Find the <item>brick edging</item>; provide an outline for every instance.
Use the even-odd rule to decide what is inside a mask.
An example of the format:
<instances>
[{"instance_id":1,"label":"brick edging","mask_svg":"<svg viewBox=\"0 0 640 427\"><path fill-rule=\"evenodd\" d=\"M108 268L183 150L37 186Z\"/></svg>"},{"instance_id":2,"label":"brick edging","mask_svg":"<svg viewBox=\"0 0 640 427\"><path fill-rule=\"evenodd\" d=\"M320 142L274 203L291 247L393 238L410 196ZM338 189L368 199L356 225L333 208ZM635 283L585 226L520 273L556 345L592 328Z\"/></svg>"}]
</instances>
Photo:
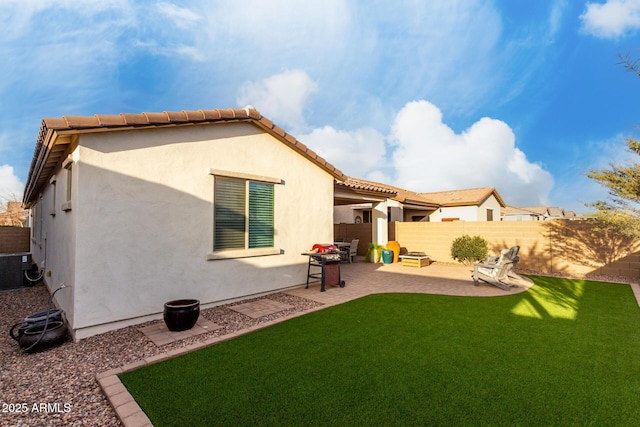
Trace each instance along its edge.
<instances>
[{"instance_id":1,"label":"brick edging","mask_svg":"<svg viewBox=\"0 0 640 427\"><path fill-rule=\"evenodd\" d=\"M96 374L95 378L104 394L124 427L153 427L152 423L119 379L118 374L130 371L211 346L266 327L319 310L329 307L331 303L307 310L298 312L262 323L257 324L245 329L217 337L213 337L203 341L191 344L187 346L156 354L121 367Z\"/></svg>"}]
</instances>

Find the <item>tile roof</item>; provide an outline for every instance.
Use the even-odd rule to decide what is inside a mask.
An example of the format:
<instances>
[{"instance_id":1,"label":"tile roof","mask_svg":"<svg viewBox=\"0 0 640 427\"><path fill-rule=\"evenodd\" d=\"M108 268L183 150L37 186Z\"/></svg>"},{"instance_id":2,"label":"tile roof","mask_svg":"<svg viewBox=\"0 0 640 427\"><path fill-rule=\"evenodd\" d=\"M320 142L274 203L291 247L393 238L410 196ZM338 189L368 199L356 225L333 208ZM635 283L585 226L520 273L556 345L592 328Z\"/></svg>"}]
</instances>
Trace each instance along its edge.
<instances>
[{"instance_id":1,"label":"tile roof","mask_svg":"<svg viewBox=\"0 0 640 427\"><path fill-rule=\"evenodd\" d=\"M493 194L498 201L503 206L507 206L495 188L491 187L483 187L479 188L425 193L420 194L445 207L460 206L473 204L474 205L478 205L485 201L489 197Z\"/></svg>"},{"instance_id":2,"label":"tile roof","mask_svg":"<svg viewBox=\"0 0 640 427\"><path fill-rule=\"evenodd\" d=\"M377 183L371 182L350 177L345 181L339 184L343 186L357 190L373 191L377 192L391 195L395 195L397 193L391 187L384 184Z\"/></svg>"},{"instance_id":3,"label":"tile roof","mask_svg":"<svg viewBox=\"0 0 640 427\"><path fill-rule=\"evenodd\" d=\"M506 215L542 215L542 213L538 212L536 212L527 208L522 208L511 206L507 206L502 209L502 213Z\"/></svg>"},{"instance_id":4,"label":"tile roof","mask_svg":"<svg viewBox=\"0 0 640 427\"><path fill-rule=\"evenodd\" d=\"M549 207L548 210L550 216L555 217L564 217L564 209L560 207Z\"/></svg>"},{"instance_id":5,"label":"tile roof","mask_svg":"<svg viewBox=\"0 0 640 427\"><path fill-rule=\"evenodd\" d=\"M343 184L346 186L357 189L362 189L375 190L379 192L385 192L389 194L393 194L392 199L402 203L415 204L427 207L437 207L438 204L424 195L397 187L381 183L370 181L349 177L347 181Z\"/></svg>"},{"instance_id":6,"label":"tile roof","mask_svg":"<svg viewBox=\"0 0 640 427\"><path fill-rule=\"evenodd\" d=\"M332 175L337 181L345 181L347 176L294 137L255 110L251 106L240 109L223 109L169 112L145 112L138 114L132 114L81 116L66 116L58 118L47 118L43 119L31 164L24 195L24 203L28 205L35 200L40 189L49 179L75 135L86 133L183 126L206 125L220 123L243 122L251 123L266 131Z\"/></svg>"},{"instance_id":7,"label":"tile roof","mask_svg":"<svg viewBox=\"0 0 640 427\"><path fill-rule=\"evenodd\" d=\"M548 210L550 209L546 206L531 206L529 207L524 207L520 208L522 209L534 212L540 215L547 215L549 214Z\"/></svg>"}]
</instances>

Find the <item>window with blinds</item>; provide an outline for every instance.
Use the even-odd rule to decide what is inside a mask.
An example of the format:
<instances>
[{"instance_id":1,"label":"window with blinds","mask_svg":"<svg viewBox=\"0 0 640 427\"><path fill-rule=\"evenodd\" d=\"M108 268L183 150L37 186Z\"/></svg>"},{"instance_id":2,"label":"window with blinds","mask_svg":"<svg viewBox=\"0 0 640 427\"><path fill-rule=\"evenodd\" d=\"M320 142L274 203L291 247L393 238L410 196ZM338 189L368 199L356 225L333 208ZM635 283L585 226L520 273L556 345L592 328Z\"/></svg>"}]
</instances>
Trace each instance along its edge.
<instances>
[{"instance_id":1,"label":"window with blinds","mask_svg":"<svg viewBox=\"0 0 640 427\"><path fill-rule=\"evenodd\" d=\"M214 250L260 248L274 247L274 188L273 184L240 179L222 177L216 176L214 184Z\"/></svg>"},{"instance_id":2,"label":"window with blinds","mask_svg":"<svg viewBox=\"0 0 640 427\"><path fill-rule=\"evenodd\" d=\"M262 248L274 246L274 188L273 184L255 182L249 181L249 212L248 245L249 248Z\"/></svg>"}]
</instances>

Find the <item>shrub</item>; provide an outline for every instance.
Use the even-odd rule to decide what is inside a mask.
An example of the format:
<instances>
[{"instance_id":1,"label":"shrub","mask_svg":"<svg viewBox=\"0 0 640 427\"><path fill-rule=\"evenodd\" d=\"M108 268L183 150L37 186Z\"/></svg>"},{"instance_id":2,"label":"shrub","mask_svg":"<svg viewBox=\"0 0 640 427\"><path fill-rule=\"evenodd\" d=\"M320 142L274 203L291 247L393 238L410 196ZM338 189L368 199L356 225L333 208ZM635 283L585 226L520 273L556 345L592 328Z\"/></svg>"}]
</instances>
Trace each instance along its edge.
<instances>
[{"instance_id":1,"label":"shrub","mask_svg":"<svg viewBox=\"0 0 640 427\"><path fill-rule=\"evenodd\" d=\"M475 261L481 261L486 258L488 251L488 244L486 240L479 236L470 237L469 235L463 235L453 241L451 248L451 254L452 258L463 264L468 265Z\"/></svg>"},{"instance_id":2,"label":"shrub","mask_svg":"<svg viewBox=\"0 0 640 427\"><path fill-rule=\"evenodd\" d=\"M368 249L365 258L366 262L378 263L380 261L382 250L385 248L381 245L376 243L371 243L368 245Z\"/></svg>"}]
</instances>

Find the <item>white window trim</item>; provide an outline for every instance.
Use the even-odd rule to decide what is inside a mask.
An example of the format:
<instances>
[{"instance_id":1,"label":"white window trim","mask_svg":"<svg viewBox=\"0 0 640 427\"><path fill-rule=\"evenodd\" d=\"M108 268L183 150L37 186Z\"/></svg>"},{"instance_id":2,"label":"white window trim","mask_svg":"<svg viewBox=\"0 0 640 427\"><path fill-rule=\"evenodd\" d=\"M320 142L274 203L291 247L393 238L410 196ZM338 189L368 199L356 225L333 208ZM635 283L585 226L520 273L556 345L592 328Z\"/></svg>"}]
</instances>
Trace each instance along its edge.
<instances>
[{"instance_id":1,"label":"white window trim","mask_svg":"<svg viewBox=\"0 0 640 427\"><path fill-rule=\"evenodd\" d=\"M63 162L62 167L67 170L66 195L65 194L66 201L61 204L61 210L66 212L72 210L71 196L72 186L73 162L73 158L70 154Z\"/></svg>"},{"instance_id":2,"label":"white window trim","mask_svg":"<svg viewBox=\"0 0 640 427\"><path fill-rule=\"evenodd\" d=\"M207 172L209 175L248 180L250 181L263 182L277 184L283 184L283 180L278 178L270 177L266 176L243 173L228 171L221 170L209 168Z\"/></svg>"},{"instance_id":3,"label":"white window trim","mask_svg":"<svg viewBox=\"0 0 640 427\"><path fill-rule=\"evenodd\" d=\"M283 255L285 250L274 247L269 248L228 249L206 253L206 260L212 261L217 260L224 260L242 258ZM259 175L208 168L206 173L213 176L242 179L248 181L262 182L276 184L284 184L283 179Z\"/></svg>"},{"instance_id":4,"label":"white window trim","mask_svg":"<svg viewBox=\"0 0 640 427\"><path fill-rule=\"evenodd\" d=\"M49 213L52 217L56 215L56 203L57 185L56 187L57 180L56 175L52 175L52 176L49 181L52 187L52 208Z\"/></svg>"},{"instance_id":5,"label":"white window trim","mask_svg":"<svg viewBox=\"0 0 640 427\"><path fill-rule=\"evenodd\" d=\"M279 255L284 254L284 250L279 249L274 247L275 248L262 248L240 249L230 249L211 252L206 254L206 260L220 260L241 258L256 257Z\"/></svg>"}]
</instances>

